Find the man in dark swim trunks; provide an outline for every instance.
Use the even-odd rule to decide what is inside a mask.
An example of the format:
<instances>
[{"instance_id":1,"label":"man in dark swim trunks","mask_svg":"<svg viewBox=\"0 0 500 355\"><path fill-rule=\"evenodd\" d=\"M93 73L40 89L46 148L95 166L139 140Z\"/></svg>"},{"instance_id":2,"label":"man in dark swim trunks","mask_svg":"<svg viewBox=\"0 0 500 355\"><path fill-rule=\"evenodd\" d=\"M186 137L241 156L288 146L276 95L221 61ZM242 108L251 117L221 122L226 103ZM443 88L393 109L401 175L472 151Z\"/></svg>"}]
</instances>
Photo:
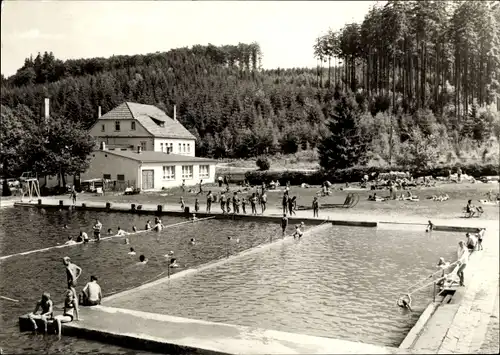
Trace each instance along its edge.
<instances>
[{"instance_id":1,"label":"man in dark swim trunks","mask_svg":"<svg viewBox=\"0 0 500 355\"><path fill-rule=\"evenodd\" d=\"M79 278L82 272L82 269L78 266L77 265L72 263L69 257L67 257L67 256L63 258L63 262L66 267L67 280L68 288L71 288L76 286L77 279Z\"/></svg>"}]
</instances>

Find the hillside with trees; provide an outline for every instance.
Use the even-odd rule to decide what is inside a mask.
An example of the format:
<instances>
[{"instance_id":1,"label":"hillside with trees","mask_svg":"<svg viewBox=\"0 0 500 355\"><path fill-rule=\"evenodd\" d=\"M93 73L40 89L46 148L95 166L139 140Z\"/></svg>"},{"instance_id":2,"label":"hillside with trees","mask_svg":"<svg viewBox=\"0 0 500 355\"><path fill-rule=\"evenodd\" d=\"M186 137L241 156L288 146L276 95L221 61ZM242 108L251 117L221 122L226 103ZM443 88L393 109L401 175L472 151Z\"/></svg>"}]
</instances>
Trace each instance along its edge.
<instances>
[{"instance_id":1,"label":"hillside with trees","mask_svg":"<svg viewBox=\"0 0 500 355\"><path fill-rule=\"evenodd\" d=\"M284 69L262 70L261 63L262 54L258 43L218 46L209 45L175 49L164 53L60 61L51 52L29 57L15 75L2 79L2 119L8 114L21 120L12 124L20 129L29 125L28 117L42 125L43 98L51 98L51 111L70 126L75 124L88 129L97 119L97 107L101 105L103 114L125 101L156 105L171 116L176 103L178 118L197 138L197 155L211 157L244 158L266 154L293 153L301 149L315 149L320 145L340 148L343 143L332 138L332 130L342 126L347 119L363 149L363 158L356 163L374 166L398 165L403 166L452 164L459 162L498 163L500 120L497 110L500 96L500 5L494 2L388 1L384 7L373 7L361 24L348 24L338 31L330 31L311 41L311 53L319 60L317 69ZM2 144L2 152L13 139L10 132L1 132L7 138ZM342 112L348 112L349 117L342 116ZM357 149L348 154L358 154Z\"/></svg>"}]
</instances>

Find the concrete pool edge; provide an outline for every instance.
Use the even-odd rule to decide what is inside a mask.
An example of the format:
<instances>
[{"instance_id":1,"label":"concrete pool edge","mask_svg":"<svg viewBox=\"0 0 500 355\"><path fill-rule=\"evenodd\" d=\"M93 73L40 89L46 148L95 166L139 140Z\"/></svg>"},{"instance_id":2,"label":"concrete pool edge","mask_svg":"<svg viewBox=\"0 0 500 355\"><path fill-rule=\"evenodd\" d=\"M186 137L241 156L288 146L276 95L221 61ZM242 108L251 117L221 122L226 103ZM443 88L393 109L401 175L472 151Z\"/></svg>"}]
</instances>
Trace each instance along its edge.
<instances>
[{"instance_id":1,"label":"concrete pool edge","mask_svg":"<svg viewBox=\"0 0 500 355\"><path fill-rule=\"evenodd\" d=\"M421 334L430 319L436 311L439 306L440 306L440 302L431 302L420 316L416 323L410 330L405 338L401 343L398 348L401 349L410 349Z\"/></svg>"},{"instance_id":2,"label":"concrete pool edge","mask_svg":"<svg viewBox=\"0 0 500 355\"><path fill-rule=\"evenodd\" d=\"M72 209L79 211L111 212L150 215L157 215L183 217L191 216L183 212L164 209L158 210L159 205L147 204L143 204L143 209L132 211L129 203L111 203L108 209L105 202L100 203L92 202L84 202L80 205L59 205L57 200L51 198L50 203L44 203L40 204L33 202L15 202L14 207L42 208L51 209L63 209L67 210ZM263 216L261 215L239 214L224 214L220 212L196 212L197 216L201 218L213 216L217 219L227 219L249 221L272 222L279 223L283 215L275 214ZM338 219L330 218L330 221L333 225L359 227L372 227L376 228L380 224L395 226L407 224L410 225L417 225L425 227L426 223L408 222L384 221L369 221L357 219ZM453 232L477 232L478 226L464 226L435 224L434 231ZM322 224L323 218L299 217L288 217L291 224L297 222L303 221L311 225Z\"/></svg>"},{"instance_id":3,"label":"concrete pool edge","mask_svg":"<svg viewBox=\"0 0 500 355\"><path fill-rule=\"evenodd\" d=\"M285 332L269 329L256 328L223 323L218 323L146 312L102 306L88 307L82 311L83 321L63 324L63 334L67 335L90 338L123 345L124 340L129 348L144 349L160 352L176 353L188 350L195 353L222 354L319 354L387 354L400 352L398 348L387 347L337 339Z\"/></svg>"}]
</instances>

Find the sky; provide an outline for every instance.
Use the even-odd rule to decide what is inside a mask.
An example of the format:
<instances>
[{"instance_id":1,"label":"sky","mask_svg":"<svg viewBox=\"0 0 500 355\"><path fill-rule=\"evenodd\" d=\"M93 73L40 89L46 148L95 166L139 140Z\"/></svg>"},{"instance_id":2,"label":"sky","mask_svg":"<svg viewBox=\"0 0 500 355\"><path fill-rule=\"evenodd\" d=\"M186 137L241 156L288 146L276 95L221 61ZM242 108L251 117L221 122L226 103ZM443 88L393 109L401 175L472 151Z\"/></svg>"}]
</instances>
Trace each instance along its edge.
<instances>
[{"instance_id":1,"label":"sky","mask_svg":"<svg viewBox=\"0 0 500 355\"><path fill-rule=\"evenodd\" d=\"M219 45L258 42L263 54L262 64L264 68L315 67L312 47L315 39L329 29L340 29L344 24L361 21L375 1L185 1L89 1L3 0L2 4L1 21L1 73L8 77L24 64L24 59L39 52L52 51L57 59L70 59L143 54L199 44L204 45L210 44Z\"/></svg>"}]
</instances>

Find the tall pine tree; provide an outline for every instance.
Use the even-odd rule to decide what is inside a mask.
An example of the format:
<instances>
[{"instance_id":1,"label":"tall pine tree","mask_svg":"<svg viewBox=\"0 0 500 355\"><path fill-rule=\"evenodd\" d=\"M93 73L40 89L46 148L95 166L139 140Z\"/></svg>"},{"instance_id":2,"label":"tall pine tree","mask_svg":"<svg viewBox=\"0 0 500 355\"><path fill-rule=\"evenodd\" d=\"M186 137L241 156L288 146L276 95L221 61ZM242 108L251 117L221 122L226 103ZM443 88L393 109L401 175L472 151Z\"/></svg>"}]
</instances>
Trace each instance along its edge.
<instances>
[{"instance_id":1,"label":"tall pine tree","mask_svg":"<svg viewBox=\"0 0 500 355\"><path fill-rule=\"evenodd\" d=\"M330 134L323 139L318 148L320 162L320 166L324 169L329 170L343 169L351 167L357 164L364 164L366 161L366 144L361 136L358 126L358 115L357 104L352 96L342 95L329 115L328 127Z\"/></svg>"}]
</instances>

